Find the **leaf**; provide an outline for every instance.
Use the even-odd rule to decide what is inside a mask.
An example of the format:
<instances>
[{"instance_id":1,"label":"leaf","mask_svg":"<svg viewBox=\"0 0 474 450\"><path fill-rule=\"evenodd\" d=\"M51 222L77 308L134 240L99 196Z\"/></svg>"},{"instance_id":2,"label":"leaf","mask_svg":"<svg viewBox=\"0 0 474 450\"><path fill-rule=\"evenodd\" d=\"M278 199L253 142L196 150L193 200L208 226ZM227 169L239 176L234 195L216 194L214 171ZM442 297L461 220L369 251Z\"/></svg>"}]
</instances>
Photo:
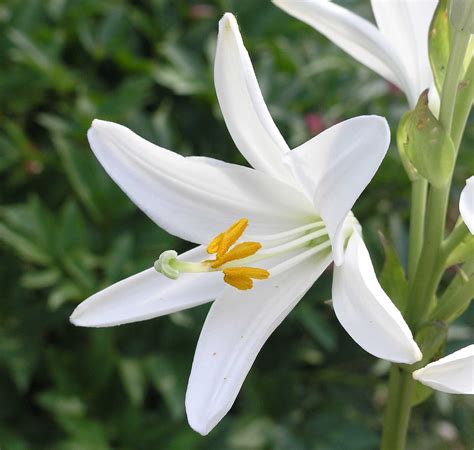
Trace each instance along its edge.
<instances>
[{"instance_id":1,"label":"leaf","mask_svg":"<svg viewBox=\"0 0 474 450\"><path fill-rule=\"evenodd\" d=\"M328 351L331 351L335 349L337 344L337 339L335 333L322 314L308 303L301 303L295 311L294 314L306 330L315 340L321 347Z\"/></svg>"},{"instance_id":2,"label":"leaf","mask_svg":"<svg viewBox=\"0 0 474 450\"><path fill-rule=\"evenodd\" d=\"M152 383L160 394L162 395L171 414L176 419L181 419L184 415L184 401L183 403L184 393L180 389L178 385L175 373L168 359L162 357L152 356L147 359L146 364Z\"/></svg>"},{"instance_id":3,"label":"leaf","mask_svg":"<svg viewBox=\"0 0 474 450\"><path fill-rule=\"evenodd\" d=\"M119 372L123 385L132 405L137 406L137 407L142 405L144 398L146 383L143 365L137 360L123 358L119 364Z\"/></svg>"},{"instance_id":4,"label":"leaf","mask_svg":"<svg viewBox=\"0 0 474 450\"><path fill-rule=\"evenodd\" d=\"M380 239L383 245L385 254L385 260L384 265L379 277L379 282L386 293L402 313L405 311L407 298L408 284L405 272L400 260L397 252L392 244L380 233Z\"/></svg>"},{"instance_id":5,"label":"leaf","mask_svg":"<svg viewBox=\"0 0 474 450\"><path fill-rule=\"evenodd\" d=\"M412 397L412 407L414 407L421 404L429 398L433 393L433 389L417 381L415 381L415 385L414 390Z\"/></svg>"},{"instance_id":6,"label":"leaf","mask_svg":"<svg viewBox=\"0 0 474 450\"><path fill-rule=\"evenodd\" d=\"M44 249L40 248L34 243L19 234L11 230L4 225L0 223L0 241L3 241L7 245L11 246L22 258L29 262L42 265L46 265L51 262L51 258Z\"/></svg>"},{"instance_id":7,"label":"leaf","mask_svg":"<svg viewBox=\"0 0 474 450\"><path fill-rule=\"evenodd\" d=\"M449 16L447 8L448 4L448 0L440 0L436 9L430 26L429 37L429 53L430 61L435 82L438 92L441 92L443 84L450 52L450 33L451 35Z\"/></svg>"},{"instance_id":8,"label":"leaf","mask_svg":"<svg viewBox=\"0 0 474 450\"><path fill-rule=\"evenodd\" d=\"M61 277L61 273L57 268L47 269L48 270L34 271L28 272L23 275L21 279L21 283L25 288L32 289L42 289L50 287L57 283Z\"/></svg>"}]
</instances>

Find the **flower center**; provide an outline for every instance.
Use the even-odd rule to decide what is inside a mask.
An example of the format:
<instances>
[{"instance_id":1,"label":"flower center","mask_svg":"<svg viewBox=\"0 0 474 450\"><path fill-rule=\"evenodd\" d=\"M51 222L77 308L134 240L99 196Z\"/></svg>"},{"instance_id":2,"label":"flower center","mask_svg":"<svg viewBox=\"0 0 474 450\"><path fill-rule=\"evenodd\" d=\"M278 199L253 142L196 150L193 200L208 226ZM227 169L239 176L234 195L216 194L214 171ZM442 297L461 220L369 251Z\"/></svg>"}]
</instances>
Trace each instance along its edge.
<instances>
[{"instance_id":1,"label":"flower center","mask_svg":"<svg viewBox=\"0 0 474 450\"><path fill-rule=\"evenodd\" d=\"M216 236L207 247L207 252L211 255L215 255L214 259L209 259L199 262L189 262L179 259L176 251L170 250L163 252L154 265L155 270L172 279L177 279L181 273L196 273L221 271L224 275L224 282L240 290L247 290L252 288L255 280L264 280L281 273L320 252L329 252L331 245L324 223L320 220L281 233L259 236L246 235L247 241L237 243L243 235L249 224L248 219L243 218L234 223L230 228ZM255 263L263 261L266 268L255 267Z\"/></svg>"}]
</instances>

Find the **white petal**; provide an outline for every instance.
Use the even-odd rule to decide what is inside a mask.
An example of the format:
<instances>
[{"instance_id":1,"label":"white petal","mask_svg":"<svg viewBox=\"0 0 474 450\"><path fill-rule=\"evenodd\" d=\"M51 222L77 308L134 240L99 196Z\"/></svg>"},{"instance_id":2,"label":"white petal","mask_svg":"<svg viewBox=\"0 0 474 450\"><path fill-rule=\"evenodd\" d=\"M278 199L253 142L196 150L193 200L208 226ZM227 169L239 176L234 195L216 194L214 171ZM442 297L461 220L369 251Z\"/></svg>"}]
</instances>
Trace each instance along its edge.
<instances>
[{"instance_id":1,"label":"white petal","mask_svg":"<svg viewBox=\"0 0 474 450\"><path fill-rule=\"evenodd\" d=\"M331 260L329 252L323 257L316 257L265 281L256 281L254 288L248 291L227 290L212 306L203 328L196 350L186 396L186 410L191 427L205 436L225 415L231 407L256 357L266 340L293 308L329 264Z\"/></svg>"},{"instance_id":2,"label":"white petal","mask_svg":"<svg viewBox=\"0 0 474 450\"><path fill-rule=\"evenodd\" d=\"M459 205L460 213L466 225L469 229L472 234L474 234L474 175L466 181L466 185L463 190L460 197L460 201Z\"/></svg>"},{"instance_id":3,"label":"white petal","mask_svg":"<svg viewBox=\"0 0 474 450\"><path fill-rule=\"evenodd\" d=\"M414 87L409 94L410 104L414 107L422 91L430 87L433 81L428 49L429 28L438 0L396 0L392 1L382 0L371 0L373 12L379 29L391 42L395 49L399 58L404 64L407 74L410 79L410 85Z\"/></svg>"},{"instance_id":4,"label":"white petal","mask_svg":"<svg viewBox=\"0 0 474 450\"><path fill-rule=\"evenodd\" d=\"M204 163L195 158L187 158L153 144L140 137L127 128L114 123L95 120L88 134L92 149L107 172L134 202L155 222L170 233L189 241L203 244L244 216L250 220L252 233L264 234L273 230L280 231L303 224L314 212L314 208L302 193L285 183L252 169L222 162Z\"/></svg>"},{"instance_id":5,"label":"white petal","mask_svg":"<svg viewBox=\"0 0 474 450\"><path fill-rule=\"evenodd\" d=\"M290 150L271 117L259 87L248 52L244 46L235 17L231 13L226 13L219 23L219 30L216 53L214 74L216 91L221 109L228 129L236 145L247 160L254 168L284 180L291 180L291 175L281 160L281 155Z\"/></svg>"},{"instance_id":6,"label":"white petal","mask_svg":"<svg viewBox=\"0 0 474 450\"><path fill-rule=\"evenodd\" d=\"M342 230L343 222L357 199L375 174L387 151L390 141L390 132L386 120L377 116L361 116L340 123L328 129L289 153L286 158L309 197L313 200L316 209L326 224L333 246L334 260L337 265L342 264L344 238Z\"/></svg>"},{"instance_id":7,"label":"white petal","mask_svg":"<svg viewBox=\"0 0 474 450\"><path fill-rule=\"evenodd\" d=\"M410 90L410 83L405 71L405 68L392 45L392 39L388 39L371 23L361 17L338 5L326 0L306 0L302 1L290 0L271 0L275 4L288 13L313 27L324 35L360 62L395 84L408 94ZM398 33L393 37L398 39Z\"/></svg>"},{"instance_id":8,"label":"white petal","mask_svg":"<svg viewBox=\"0 0 474 450\"><path fill-rule=\"evenodd\" d=\"M221 273L182 274L177 280L168 279L151 268L123 280L95 294L80 304L71 315L70 320L75 326L96 327L105 327L146 320L196 306L214 300L226 287ZM188 261L200 261L206 259L207 255L205 246L199 246L181 255L180 259Z\"/></svg>"},{"instance_id":9,"label":"white petal","mask_svg":"<svg viewBox=\"0 0 474 450\"><path fill-rule=\"evenodd\" d=\"M422 356L409 328L401 314L383 290L376 277L369 254L361 236L355 231L350 238L342 266L334 268L333 289L333 305L337 318L348 333L363 349L377 357L391 361L410 364L420 360Z\"/></svg>"},{"instance_id":10,"label":"white petal","mask_svg":"<svg viewBox=\"0 0 474 450\"><path fill-rule=\"evenodd\" d=\"M474 345L470 345L422 368L412 373L414 378L424 384L432 388L443 392L457 394L474 394Z\"/></svg>"}]
</instances>

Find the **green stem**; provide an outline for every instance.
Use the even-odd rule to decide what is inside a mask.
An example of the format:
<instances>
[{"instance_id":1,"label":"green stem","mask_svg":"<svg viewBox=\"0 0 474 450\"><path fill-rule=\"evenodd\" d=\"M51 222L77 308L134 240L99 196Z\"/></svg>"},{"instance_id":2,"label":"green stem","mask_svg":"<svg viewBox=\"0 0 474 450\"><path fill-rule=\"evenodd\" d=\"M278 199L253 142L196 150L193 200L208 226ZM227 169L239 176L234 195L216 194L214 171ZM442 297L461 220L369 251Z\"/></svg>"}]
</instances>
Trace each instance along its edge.
<instances>
[{"instance_id":1,"label":"green stem","mask_svg":"<svg viewBox=\"0 0 474 450\"><path fill-rule=\"evenodd\" d=\"M445 187L439 188L431 186L427 206L422 199L423 185L413 183L409 259L409 288L406 318L415 334L428 313L444 270L444 263L440 263L445 224L451 182L451 178ZM404 450L415 382L410 372L401 370L398 365L392 364L390 374L388 403L385 412L381 450ZM453 126L453 119L464 57L469 40L468 35L454 31L451 51L441 96L440 122L452 138L457 152L464 128L471 105L456 109L457 123ZM469 95L472 95L472 85L468 86ZM426 199L426 185L423 195Z\"/></svg>"},{"instance_id":2,"label":"green stem","mask_svg":"<svg viewBox=\"0 0 474 450\"><path fill-rule=\"evenodd\" d=\"M462 220L456 226L449 236L443 241L441 248L442 258L445 262L449 258L450 254L457 248L460 243L470 235L470 231Z\"/></svg>"},{"instance_id":3,"label":"green stem","mask_svg":"<svg viewBox=\"0 0 474 450\"><path fill-rule=\"evenodd\" d=\"M472 277L451 296L441 303L433 317L434 320L440 320L447 323L451 323L461 315L469 305L474 295L474 277Z\"/></svg>"},{"instance_id":4,"label":"green stem","mask_svg":"<svg viewBox=\"0 0 474 450\"><path fill-rule=\"evenodd\" d=\"M426 180L422 178L413 181L412 186L411 201L410 224L409 246L408 269L408 278L412 280L416 272L418 261L422 250L425 221L426 200L428 184Z\"/></svg>"},{"instance_id":5,"label":"green stem","mask_svg":"<svg viewBox=\"0 0 474 450\"><path fill-rule=\"evenodd\" d=\"M403 370L397 364L392 364L390 372L388 402L384 416L383 431L381 450L404 450L406 437L411 410L412 398L415 382L412 377L411 373Z\"/></svg>"}]
</instances>

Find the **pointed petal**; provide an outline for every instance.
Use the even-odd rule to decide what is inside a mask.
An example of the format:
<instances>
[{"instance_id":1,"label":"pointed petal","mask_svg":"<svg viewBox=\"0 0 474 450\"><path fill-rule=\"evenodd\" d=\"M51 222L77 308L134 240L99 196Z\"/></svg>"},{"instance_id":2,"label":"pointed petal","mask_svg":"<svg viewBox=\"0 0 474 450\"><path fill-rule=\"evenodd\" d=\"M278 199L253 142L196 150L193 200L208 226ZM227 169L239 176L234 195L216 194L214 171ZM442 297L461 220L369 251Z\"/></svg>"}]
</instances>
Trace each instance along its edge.
<instances>
[{"instance_id":1,"label":"pointed petal","mask_svg":"<svg viewBox=\"0 0 474 450\"><path fill-rule=\"evenodd\" d=\"M380 286L376 277L369 255L361 236L355 231L349 240L343 265L335 268L333 282L333 305L337 318L348 333L363 349L377 357L391 361L410 364L420 360L422 356L409 328L401 314Z\"/></svg>"},{"instance_id":2,"label":"pointed petal","mask_svg":"<svg viewBox=\"0 0 474 450\"><path fill-rule=\"evenodd\" d=\"M206 243L241 217L249 218L252 232L263 234L274 229L282 230L302 223L314 213L314 209L301 192L267 175L249 168L217 161L210 163L209 159L187 158L153 144L140 137L127 128L114 123L95 120L88 134L89 141L95 154L109 175L148 216L168 232L191 242Z\"/></svg>"},{"instance_id":3,"label":"pointed petal","mask_svg":"<svg viewBox=\"0 0 474 450\"><path fill-rule=\"evenodd\" d=\"M303 1L285 0L271 0L275 4L291 15L301 20L316 29L360 62L376 72L383 77L397 85L408 94L410 90L410 83L403 65L389 39L385 36L371 23L361 17L338 5L326 0L307 0Z\"/></svg>"},{"instance_id":4,"label":"pointed petal","mask_svg":"<svg viewBox=\"0 0 474 450\"><path fill-rule=\"evenodd\" d=\"M422 383L432 388L443 392L457 394L474 394L474 345L470 345L422 368L413 372L413 377Z\"/></svg>"},{"instance_id":5,"label":"pointed petal","mask_svg":"<svg viewBox=\"0 0 474 450\"><path fill-rule=\"evenodd\" d=\"M429 58L428 45L429 28L438 0L424 0L420 1L406 0L389 1L383 0L371 0L373 12L380 30L391 42L399 58L407 69L407 73L410 80L410 84L413 88L409 95L411 107L414 107L421 92L430 87L433 81L432 73Z\"/></svg>"},{"instance_id":6,"label":"pointed petal","mask_svg":"<svg viewBox=\"0 0 474 450\"><path fill-rule=\"evenodd\" d=\"M281 160L282 154L286 153L289 149L271 117L259 87L248 52L244 46L235 17L231 13L226 13L219 23L219 30L216 53L214 74L216 91L221 109L228 129L236 145L246 159L254 168L284 180L291 180L291 175Z\"/></svg>"},{"instance_id":7,"label":"pointed petal","mask_svg":"<svg viewBox=\"0 0 474 450\"><path fill-rule=\"evenodd\" d=\"M256 281L254 288L248 291L239 291L229 288L212 306L205 323L196 350L186 396L186 408L189 422L192 428L204 435L208 434L230 409L260 349L271 334L293 308L331 261L330 252L322 256L316 256L312 259L265 281Z\"/></svg>"},{"instance_id":8,"label":"pointed petal","mask_svg":"<svg viewBox=\"0 0 474 450\"><path fill-rule=\"evenodd\" d=\"M196 306L214 300L226 287L221 273L183 274L176 280L172 280L156 272L154 267L144 271L123 280L95 294L80 304L71 315L70 320L75 326L96 327L105 327L146 320ZM180 258L190 261L201 261L208 256L204 246L199 246L181 255Z\"/></svg>"},{"instance_id":9,"label":"pointed petal","mask_svg":"<svg viewBox=\"0 0 474 450\"><path fill-rule=\"evenodd\" d=\"M472 234L474 234L474 175L466 181L466 185L463 190L460 197L460 202L459 207L460 213L466 225Z\"/></svg>"},{"instance_id":10,"label":"pointed petal","mask_svg":"<svg viewBox=\"0 0 474 450\"><path fill-rule=\"evenodd\" d=\"M375 174L388 149L390 138L390 132L386 120L377 116L361 116L340 123L332 127L290 152L286 158L307 194L312 199L317 211L325 222L333 245L334 260L337 265L342 264L344 236L342 230L343 222L357 199Z\"/></svg>"}]
</instances>

